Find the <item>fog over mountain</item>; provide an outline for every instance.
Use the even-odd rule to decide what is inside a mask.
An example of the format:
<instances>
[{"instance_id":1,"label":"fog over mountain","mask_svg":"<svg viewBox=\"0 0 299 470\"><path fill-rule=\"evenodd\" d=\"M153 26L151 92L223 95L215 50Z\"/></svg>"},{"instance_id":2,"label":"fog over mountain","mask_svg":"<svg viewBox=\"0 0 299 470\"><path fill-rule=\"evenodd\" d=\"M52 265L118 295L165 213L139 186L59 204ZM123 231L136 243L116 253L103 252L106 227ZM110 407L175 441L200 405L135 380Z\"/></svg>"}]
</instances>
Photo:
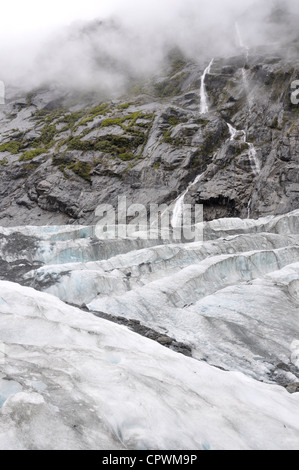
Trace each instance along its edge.
<instances>
[{"instance_id":1,"label":"fog over mountain","mask_svg":"<svg viewBox=\"0 0 299 470\"><path fill-rule=\"evenodd\" d=\"M67 25L42 30L43 18L40 27L37 31L19 37L17 31L10 32L7 41L1 40L0 61L1 78L9 85L32 87L45 83L56 83L69 88L99 88L111 93L122 91L124 86L133 78L144 78L160 70L169 51L177 47L185 56L201 62L211 57L233 55L239 48L235 25L237 21L245 45L250 48L263 44L277 44L282 38L284 42L297 34L297 15L299 11L298 1L293 0L279 1L257 0L244 0L240 2L233 0L145 0L140 1L129 0L109 2L98 17L90 21L78 19ZM283 14L272 13L282 10Z\"/></svg>"}]
</instances>

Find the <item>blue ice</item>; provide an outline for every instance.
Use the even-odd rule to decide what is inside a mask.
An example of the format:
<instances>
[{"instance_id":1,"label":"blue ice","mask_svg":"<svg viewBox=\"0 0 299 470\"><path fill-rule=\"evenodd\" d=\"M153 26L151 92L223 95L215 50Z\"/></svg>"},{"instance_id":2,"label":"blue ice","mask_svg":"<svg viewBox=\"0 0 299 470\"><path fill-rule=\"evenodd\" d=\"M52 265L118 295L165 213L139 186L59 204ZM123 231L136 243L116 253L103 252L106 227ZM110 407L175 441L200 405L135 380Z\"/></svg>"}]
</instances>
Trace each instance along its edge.
<instances>
[{"instance_id":1,"label":"blue ice","mask_svg":"<svg viewBox=\"0 0 299 470\"><path fill-rule=\"evenodd\" d=\"M22 391L22 387L19 383L5 379L0 379L0 409L9 397L14 395L19 392Z\"/></svg>"}]
</instances>

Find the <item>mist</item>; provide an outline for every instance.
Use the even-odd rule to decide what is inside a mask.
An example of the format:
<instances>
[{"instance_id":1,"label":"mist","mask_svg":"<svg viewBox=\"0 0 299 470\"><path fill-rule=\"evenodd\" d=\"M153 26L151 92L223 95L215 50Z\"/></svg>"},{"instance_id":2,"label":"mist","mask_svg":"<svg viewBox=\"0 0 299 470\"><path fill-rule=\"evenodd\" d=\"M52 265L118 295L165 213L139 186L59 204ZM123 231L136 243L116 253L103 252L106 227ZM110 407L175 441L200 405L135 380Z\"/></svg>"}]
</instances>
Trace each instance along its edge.
<instances>
[{"instance_id":1,"label":"mist","mask_svg":"<svg viewBox=\"0 0 299 470\"><path fill-rule=\"evenodd\" d=\"M116 0L108 4L92 17L82 19L80 14L70 22L58 22L50 27L42 23L21 35L7 34L7 41L3 40L3 33L0 49L0 79L9 85L29 89L45 84L54 84L68 89L93 90L99 89L110 95L121 93L132 80L143 80L161 71L165 65L167 54L174 48L179 50L188 58L203 65L213 57L222 57L240 53L235 26L237 21L245 47L253 48L260 45L276 45L292 39L297 33L297 16L299 12L298 0L272 1L266 0L194 0ZM288 11L284 22L279 18L274 21L269 21L269 16L275 7Z\"/></svg>"}]
</instances>

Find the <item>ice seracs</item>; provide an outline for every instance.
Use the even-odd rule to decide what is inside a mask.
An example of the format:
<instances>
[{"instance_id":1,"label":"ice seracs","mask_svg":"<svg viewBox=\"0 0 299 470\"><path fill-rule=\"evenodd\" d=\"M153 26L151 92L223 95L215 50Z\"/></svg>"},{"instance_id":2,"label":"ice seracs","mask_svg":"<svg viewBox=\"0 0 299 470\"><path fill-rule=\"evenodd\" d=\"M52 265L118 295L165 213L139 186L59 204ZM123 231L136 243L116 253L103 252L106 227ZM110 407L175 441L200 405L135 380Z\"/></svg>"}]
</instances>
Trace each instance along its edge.
<instances>
[{"instance_id":1,"label":"ice seracs","mask_svg":"<svg viewBox=\"0 0 299 470\"><path fill-rule=\"evenodd\" d=\"M0 247L3 258L19 269L20 284L0 280L0 342L6 354L0 363L0 448L7 449L234 449L299 449L299 394L289 394L299 380L298 357L299 326L299 210L288 214L255 220L219 219L203 223L204 243L160 243L149 240L114 240L104 243L96 239L94 228L79 226L2 228L3 242ZM97 317L101 314L133 320L190 347L193 357L187 357L125 327ZM15 249L6 245L7 239L15 241ZM29 267L42 257L42 265ZM22 249L22 240L26 233L26 249Z\"/></svg>"},{"instance_id":2,"label":"ice seracs","mask_svg":"<svg viewBox=\"0 0 299 470\"><path fill-rule=\"evenodd\" d=\"M0 394L11 380L11 385L0 410L0 449L37 450L136 450L159 449L198 450L204 449L219 450L298 449L299 433L298 417L299 411L299 395L291 395L281 387L259 382L238 372L227 372L213 367L205 362L185 357L133 332L126 328L101 319L66 304L54 297L10 282L2 281L0 285L0 296L7 305L0 304L0 341L5 342L7 354L6 362L0 365L0 372L5 379L0 379ZM21 384L14 389L14 382Z\"/></svg>"},{"instance_id":3,"label":"ice seracs","mask_svg":"<svg viewBox=\"0 0 299 470\"><path fill-rule=\"evenodd\" d=\"M161 333L168 331L169 335L187 344L192 344L194 354L199 358L206 354L211 362L224 368L241 370L257 378L267 381L273 379L268 370L275 370L276 364L290 361L289 345L295 338L284 339L291 318L296 318L296 270L292 272L288 303L282 294L279 285L273 285L272 299L281 299L275 302L278 317L284 305L288 305L288 312L275 327L272 320L274 314L272 304L263 293L265 278L275 272L279 272L299 260L298 251L299 215L297 211L286 215L255 220L225 219L204 223L204 243L172 243L151 245L151 239L138 245L136 240L117 240L109 244L98 243L92 238L75 238L87 233L87 229L73 227L50 236L51 253L46 264L25 274L24 283L58 297L63 301L80 306L87 304L91 311L98 311L114 316L137 320ZM277 339L275 345L264 340L264 350L265 363L255 361L255 341L243 342L247 334L251 334L251 322L260 321L260 334L262 339L271 330ZM223 307L219 312L228 312L233 298L232 292L243 292L244 296L244 309L235 317L236 325L228 320L214 316L215 308L213 300L227 306L227 310ZM222 343L226 353L219 354L217 338L217 329L224 329L224 324L229 336ZM34 255L48 249L48 240L40 240L40 246ZM214 328L206 328L212 315ZM213 332L205 344L206 331ZM241 344L242 353L231 342ZM69 240L62 243L59 239L69 236ZM85 258L82 262L81 253L84 246ZM244 287L243 283L248 283L254 287ZM243 326L240 331L239 320ZM296 323L293 331L297 333Z\"/></svg>"}]
</instances>

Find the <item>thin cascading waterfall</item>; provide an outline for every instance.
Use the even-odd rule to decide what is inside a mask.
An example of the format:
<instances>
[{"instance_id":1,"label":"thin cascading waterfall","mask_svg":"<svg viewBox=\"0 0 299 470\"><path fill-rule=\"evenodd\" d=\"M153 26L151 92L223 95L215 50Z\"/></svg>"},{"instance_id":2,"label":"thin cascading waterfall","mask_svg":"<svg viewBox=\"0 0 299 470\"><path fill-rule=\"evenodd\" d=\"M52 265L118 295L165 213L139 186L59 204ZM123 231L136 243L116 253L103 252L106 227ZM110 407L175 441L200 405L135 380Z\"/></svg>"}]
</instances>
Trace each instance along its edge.
<instances>
[{"instance_id":1,"label":"thin cascading waterfall","mask_svg":"<svg viewBox=\"0 0 299 470\"><path fill-rule=\"evenodd\" d=\"M196 177L194 181L190 183L185 191L175 200L174 207L172 211L171 225L173 228L177 227L181 227L182 223L182 219L184 211L184 203L185 197L190 189L199 181L203 174L201 174ZM162 214L161 217L162 218L164 214L168 211L168 207ZM151 225L153 226L156 224L154 223Z\"/></svg>"},{"instance_id":2,"label":"thin cascading waterfall","mask_svg":"<svg viewBox=\"0 0 299 470\"><path fill-rule=\"evenodd\" d=\"M250 86L247 73L247 69L246 71L245 68L242 68L242 79L244 88L246 95L247 102L248 104L250 114L253 106L253 100L251 95Z\"/></svg>"},{"instance_id":3,"label":"thin cascading waterfall","mask_svg":"<svg viewBox=\"0 0 299 470\"><path fill-rule=\"evenodd\" d=\"M231 141L236 140L236 138L237 136L242 134L242 140L245 144L246 142L246 132L243 130L238 131L238 130L234 128L231 124L227 123L229 129L230 135L230 139Z\"/></svg>"},{"instance_id":4,"label":"thin cascading waterfall","mask_svg":"<svg viewBox=\"0 0 299 470\"><path fill-rule=\"evenodd\" d=\"M203 174L199 174L195 179L187 188L177 199L173 210L171 223L172 227L180 227L181 225L183 214L185 197L191 187L195 185L199 181ZM208 66L205 69L201 77L200 98L200 114L205 114L209 112L209 101L207 93L206 88L205 82L207 74L209 74L214 61L214 59L212 59Z\"/></svg>"},{"instance_id":5,"label":"thin cascading waterfall","mask_svg":"<svg viewBox=\"0 0 299 470\"><path fill-rule=\"evenodd\" d=\"M201 174L196 177L194 181L190 183L186 190L178 197L175 203L172 216L171 224L173 228L181 226L184 208L184 203L185 197L190 189L196 184L198 183L203 175L204 174Z\"/></svg>"},{"instance_id":6,"label":"thin cascading waterfall","mask_svg":"<svg viewBox=\"0 0 299 470\"><path fill-rule=\"evenodd\" d=\"M231 124L227 123L229 129L230 135L230 140L233 141L237 139L237 137L242 135L241 141L247 144L249 148L249 158L252 170L254 172L255 176L258 176L261 170L261 166L258 158L256 150L253 144L248 142L247 139L246 141L247 137L245 130L240 130L240 131L234 128Z\"/></svg>"},{"instance_id":7,"label":"thin cascading waterfall","mask_svg":"<svg viewBox=\"0 0 299 470\"><path fill-rule=\"evenodd\" d=\"M252 168L256 176L260 173L261 169L260 167L260 163L258 159L256 150L253 144L252 143L248 143L249 147L249 157L251 165Z\"/></svg>"},{"instance_id":8,"label":"thin cascading waterfall","mask_svg":"<svg viewBox=\"0 0 299 470\"><path fill-rule=\"evenodd\" d=\"M176 227L180 226L183 214L184 203L185 197L191 187L195 185L200 179L202 175L198 175L194 181L190 183L188 187L176 201L174 209L171 223L172 227ZM210 73L214 60L213 58L204 71L201 77L200 100L201 98L200 105L200 113L205 114L209 112L209 102L205 82L206 76Z\"/></svg>"},{"instance_id":9,"label":"thin cascading waterfall","mask_svg":"<svg viewBox=\"0 0 299 470\"><path fill-rule=\"evenodd\" d=\"M242 49L246 49L246 47L243 41L243 39L241 35L239 24L238 22L235 22L235 29L237 41L237 45Z\"/></svg>"},{"instance_id":10,"label":"thin cascading waterfall","mask_svg":"<svg viewBox=\"0 0 299 470\"><path fill-rule=\"evenodd\" d=\"M252 143L247 142L247 136L245 131L241 131L244 133L244 137L243 141L248 144L249 148L249 157L251 166L253 171L255 175L259 174L261 170L260 164L255 147ZM249 113L251 113L253 103L252 101L249 82L247 74L247 71L244 66L242 69L242 76L243 84L245 91L247 99L249 109ZM246 63L247 65L249 58L249 48L244 42L240 30L239 25L236 21L235 28L237 39L238 46L243 50L245 55ZM238 131L228 124L231 136L231 140L235 140L236 134L237 136Z\"/></svg>"},{"instance_id":11,"label":"thin cascading waterfall","mask_svg":"<svg viewBox=\"0 0 299 470\"><path fill-rule=\"evenodd\" d=\"M185 197L191 187L195 185L199 181L203 174L199 174L192 183L190 183L187 189L177 198L173 211L171 223L172 227L180 227L181 225L183 214ZM201 77L200 100L200 114L205 114L209 112L209 102L205 82L206 76L210 73L214 60L213 58L204 71Z\"/></svg>"},{"instance_id":12,"label":"thin cascading waterfall","mask_svg":"<svg viewBox=\"0 0 299 470\"><path fill-rule=\"evenodd\" d=\"M246 69L245 66L242 69L242 80L245 91L250 113L252 108L253 104L250 91L250 86L248 78L248 74ZM243 41L238 23L236 21L235 26L236 34L238 46L241 48L245 56L245 60L246 64L248 64L249 56L250 49L249 48Z\"/></svg>"},{"instance_id":13,"label":"thin cascading waterfall","mask_svg":"<svg viewBox=\"0 0 299 470\"><path fill-rule=\"evenodd\" d=\"M177 200L174 207L173 212L171 223L172 227L177 227L181 226L181 222L183 213L184 201L186 195L188 191L188 188Z\"/></svg>"},{"instance_id":14,"label":"thin cascading waterfall","mask_svg":"<svg viewBox=\"0 0 299 470\"><path fill-rule=\"evenodd\" d=\"M248 203L247 210L247 218L250 219L251 215L251 208L252 200L251 197Z\"/></svg>"},{"instance_id":15,"label":"thin cascading waterfall","mask_svg":"<svg viewBox=\"0 0 299 470\"><path fill-rule=\"evenodd\" d=\"M246 137L246 132L243 130L238 130L231 125L232 124L227 123L229 129L230 135L230 141L234 141L235 140L239 137L242 142L246 143L249 147L249 158L252 170L254 172L255 176L258 176L261 170L259 159L258 159L256 150L253 144L246 141L247 135ZM247 217L249 220L251 216L251 212L252 200L250 197L250 199L247 206Z\"/></svg>"},{"instance_id":16,"label":"thin cascading waterfall","mask_svg":"<svg viewBox=\"0 0 299 470\"><path fill-rule=\"evenodd\" d=\"M204 71L204 72L201 78L200 99L201 97L200 108L200 112L201 114L205 114L209 112L209 102L205 83L206 75L209 74L214 61L214 59L211 60L211 61Z\"/></svg>"},{"instance_id":17,"label":"thin cascading waterfall","mask_svg":"<svg viewBox=\"0 0 299 470\"><path fill-rule=\"evenodd\" d=\"M228 122L227 125L229 129L230 135L230 139L231 141L235 140L237 134L237 130L230 124Z\"/></svg>"}]
</instances>

